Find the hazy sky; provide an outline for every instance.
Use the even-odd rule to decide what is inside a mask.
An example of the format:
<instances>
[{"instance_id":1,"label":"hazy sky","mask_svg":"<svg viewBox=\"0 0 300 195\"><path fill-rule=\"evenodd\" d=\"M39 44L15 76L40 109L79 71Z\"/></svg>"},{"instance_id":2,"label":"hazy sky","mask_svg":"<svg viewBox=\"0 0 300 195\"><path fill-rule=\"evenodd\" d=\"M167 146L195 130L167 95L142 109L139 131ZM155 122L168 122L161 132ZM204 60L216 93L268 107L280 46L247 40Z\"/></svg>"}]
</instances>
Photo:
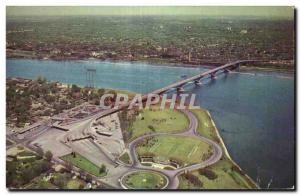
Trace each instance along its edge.
<instances>
[{"instance_id":1,"label":"hazy sky","mask_svg":"<svg viewBox=\"0 0 300 195\"><path fill-rule=\"evenodd\" d=\"M156 6L158 7L153 6L147 7L148 6L136 7L128 6L124 7L118 6L75 6L69 7L71 6L49 6L45 7L35 6L20 6L16 7L8 6L7 9L7 15L10 16L35 15L196 15L219 16L231 16L229 15L238 16L261 16L276 17L293 18L294 12L293 14L294 8L292 7L274 6L263 7L243 6L245 7L237 6L228 7L206 6L193 7L189 6Z\"/></svg>"}]
</instances>

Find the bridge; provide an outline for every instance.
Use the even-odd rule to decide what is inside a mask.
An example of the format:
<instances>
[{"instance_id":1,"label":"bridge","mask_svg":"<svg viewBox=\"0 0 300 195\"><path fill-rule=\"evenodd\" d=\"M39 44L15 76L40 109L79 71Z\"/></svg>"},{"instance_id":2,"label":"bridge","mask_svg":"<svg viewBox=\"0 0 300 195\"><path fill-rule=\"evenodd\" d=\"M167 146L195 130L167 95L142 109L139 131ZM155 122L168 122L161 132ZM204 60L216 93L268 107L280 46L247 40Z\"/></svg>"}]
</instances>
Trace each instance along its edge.
<instances>
[{"instance_id":1,"label":"bridge","mask_svg":"<svg viewBox=\"0 0 300 195\"><path fill-rule=\"evenodd\" d=\"M157 94L159 95L172 89L177 89L177 91L182 91L182 88L185 84L193 82L196 84L199 84L201 79L208 75L210 75L211 78L214 79L216 78L216 73L222 71L225 73L227 73L232 70L237 68L242 64L252 62L257 62L257 60L239 60L241 61L237 61L229 63L226 64L210 70L203 73L201 73L192 77L179 81L167 86L157 90L156 90L150 93L153 94Z\"/></svg>"},{"instance_id":2,"label":"bridge","mask_svg":"<svg viewBox=\"0 0 300 195\"><path fill-rule=\"evenodd\" d=\"M228 72L237 68L241 65L247 63L249 63L262 62L258 60L241 60L232 62L226 64L196 75L183 80L178 81L174 83L164 87L151 92L142 96L142 101L146 101L148 97L149 94L155 94L160 95L170 90L175 89L179 92L183 91L183 86L189 83L193 83L198 84L200 83L200 80L209 75L212 79L216 79L216 74L221 72L224 73L228 73ZM121 105L117 108L113 108L106 110L102 112L97 115L97 119L114 113L122 110L130 106L131 102L129 102L122 105Z\"/></svg>"}]
</instances>

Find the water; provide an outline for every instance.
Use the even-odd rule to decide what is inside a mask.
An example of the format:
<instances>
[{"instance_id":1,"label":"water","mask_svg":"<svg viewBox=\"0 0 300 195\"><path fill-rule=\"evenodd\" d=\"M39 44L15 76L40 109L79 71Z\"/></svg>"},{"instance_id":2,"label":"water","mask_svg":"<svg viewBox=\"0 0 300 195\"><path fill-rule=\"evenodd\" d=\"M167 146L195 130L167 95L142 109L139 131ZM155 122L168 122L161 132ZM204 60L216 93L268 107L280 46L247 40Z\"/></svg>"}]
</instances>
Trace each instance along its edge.
<instances>
[{"instance_id":1,"label":"water","mask_svg":"<svg viewBox=\"0 0 300 195\"><path fill-rule=\"evenodd\" d=\"M30 60L7 60L7 77L21 77L33 79L36 79L39 75L45 77L49 80L58 81L65 83L70 83L85 86L87 85L86 76L86 68L96 68L96 76L94 79L95 86L106 88L122 89L142 93L146 93L171 83L179 79L182 74L191 75L195 74L195 69L183 68L165 67L163 68L154 66L150 66L146 64L125 62L117 63L98 61L94 60L88 61L64 61ZM201 70L196 69L197 73Z\"/></svg>"},{"instance_id":2,"label":"water","mask_svg":"<svg viewBox=\"0 0 300 195\"><path fill-rule=\"evenodd\" d=\"M294 185L294 177L295 171L294 166L294 138L295 134L294 97L294 78L290 75L284 75L277 73L271 73L267 74L259 72L252 72L251 74L243 73L234 73L227 75L220 75L216 81L207 80L201 87L191 85L186 88L188 92L197 94L197 104L208 109L211 113L218 127L232 158L255 180L259 178L261 182L261 187L265 187L272 178L271 188L288 188ZM95 86L99 87L129 90L142 93L146 93L164 86L180 79L183 74L189 76L194 75L205 70L204 68L193 68L158 66L140 63L121 62L117 63L97 61L72 61L70 62L58 61L20 60L10 59L7 62L7 77L19 77L35 79L39 76L43 76L50 80L56 80L65 83L76 84L86 86L85 68L96 68Z\"/></svg>"}]
</instances>

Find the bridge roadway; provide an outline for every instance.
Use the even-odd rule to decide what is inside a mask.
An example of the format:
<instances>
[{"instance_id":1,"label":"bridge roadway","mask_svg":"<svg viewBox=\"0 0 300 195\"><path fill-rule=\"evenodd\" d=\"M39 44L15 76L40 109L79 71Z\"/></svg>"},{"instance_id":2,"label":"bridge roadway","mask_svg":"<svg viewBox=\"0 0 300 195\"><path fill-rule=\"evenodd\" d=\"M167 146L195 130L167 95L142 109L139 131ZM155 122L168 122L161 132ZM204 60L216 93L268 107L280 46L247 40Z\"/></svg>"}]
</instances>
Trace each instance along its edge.
<instances>
[{"instance_id":1,"label":"bridge roadway","mask_svg":"<svg viewBox=\"0 0 300 195\"><path fill-rule=\"evenodd\" d=\"M235 69L236 68L241 64L249 62L258 62L258 60L241 60L232 62L226 64L207 71L191 77L174 83L162 88L156 90L142 96L142 101L145 101L150 94L155 94L160 95L164 93L169 90L176 88L179 88L186 84L190 82L194 82L198 81L204 77L208 75L212 75L214 76L218 71L223 70ZM103 111L95 116L96 119L101 118L122 110L130 106L131 102L131 101L119 106L118 108L113 108Z\"/></svg>"}]
</instances>

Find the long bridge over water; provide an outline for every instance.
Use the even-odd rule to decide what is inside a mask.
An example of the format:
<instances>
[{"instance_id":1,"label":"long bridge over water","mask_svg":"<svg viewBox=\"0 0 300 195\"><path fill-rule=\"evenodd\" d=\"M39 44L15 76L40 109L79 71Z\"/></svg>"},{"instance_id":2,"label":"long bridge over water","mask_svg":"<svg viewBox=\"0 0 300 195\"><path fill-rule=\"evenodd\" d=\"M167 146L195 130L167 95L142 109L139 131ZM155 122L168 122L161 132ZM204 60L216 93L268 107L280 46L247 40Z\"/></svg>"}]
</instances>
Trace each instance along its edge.
<instances>
[{"instance_id":1,"label":"long bridge over water","mask_svg":"<svg viewBox=\"0 0 300 195\"><path fill-rule=\"evenodd\" d=\"M258 62L258 60L238 60L240 61L236 61L228 63L224 65L220 66L188 78L183 80L178 81L162 88L153 91L149 93L142 96L142 101L146 100L150 94L155 94L160 95L168 91L175 89L177 89L178 92L183 91L184 84L185 85L190 83L201 84L200 80L207 76L209 76L213 79L215 79L217 73L228 73L228 72L237 68L241 65L247 63L251 63ZM100 113L96 118L100 118L114 113L122 110L130 106L132 101L128 101L130 102L121 105L117 108L112 108L104 111Z\"/></svg>"},{"instance_id":2,"label":"long bridge over water","mask_svg":"<svg viewBox=\"0 0 300 195\"><path fill-rule=\"evenodd\" d=\"M178 81L162 88L156 90L142 96L142 101L146 101L149 95L152 94L160 95L171 90L175 89L179 92L183 91L183 86L191 83L195 83L196 85L200 84L201 79L202 79L207 76L211 76L211 79L215 79L217 73L228 73L228 72L237 68L242 64L246 63L250 63L259 62L256 60L241 60L237 61L231 62L221 66L219 66L215 68L196 75L183 80ZM126 103L121 105L117 108L113 108L105 110L94 116L96 119L101 118L120 111L130 106L132 102L130 101ZM31 126L26 128L20 132L21 134L25 132L29 131L35 128L41 124L35 124ZM67 131L68 129L59 128L62 130Z\"/></svg>"},{"instance_id":3,"label":"long bridge over water","mask_svg":"<svg viewBox=\"0 0 300 195\"><path fill-rule=\"evenodd\" d=\"M177 91L181 91L183 86L187 84L188 83L194 82L195 84L199 84L201 79L208 75L210 75L211 78L214 79L216 78L216 73L222 71L225 73L227 73L231 70L233 70L237 68L242 64L252 62L258 62L255 60L239 60L241 61L237 61L229 63L226 64L215 68L210 70L191 77L174 83L160 89L158 89L150 93L151 94L157 94L159 95L172 89L177 89Z\"/></svg>"}]
</instances>

